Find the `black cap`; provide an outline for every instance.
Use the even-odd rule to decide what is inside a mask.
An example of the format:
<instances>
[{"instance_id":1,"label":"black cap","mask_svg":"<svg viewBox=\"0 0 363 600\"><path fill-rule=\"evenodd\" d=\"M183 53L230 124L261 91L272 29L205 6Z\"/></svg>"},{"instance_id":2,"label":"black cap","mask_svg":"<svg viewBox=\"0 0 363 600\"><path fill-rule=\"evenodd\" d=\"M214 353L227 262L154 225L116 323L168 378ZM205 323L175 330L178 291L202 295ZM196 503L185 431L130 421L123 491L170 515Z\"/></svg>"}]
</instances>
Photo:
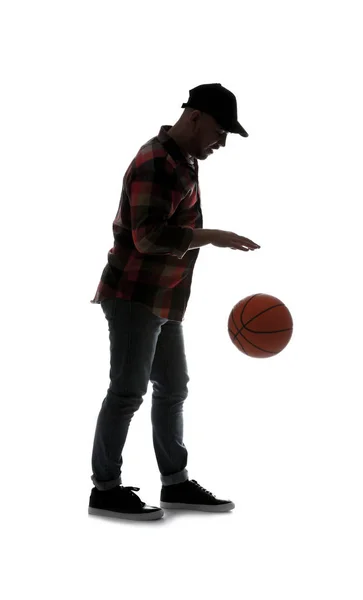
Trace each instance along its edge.
<instances>
[{"instance_id":1,"label":"black cap","mask_svg":"<svg viewBox=\"0 0 363 600\"><path fill-rule=\"evenodd\" d=\"M237 112L237 102L234 94L219 83L201 85L189 90L189 98L187 103L183 103L181 107L185 108L189 107L206 113L212 116L223 129L229 132L239 134L244 137L248 137L248 134L238 121Z\"/></svg>"}]
</instances>

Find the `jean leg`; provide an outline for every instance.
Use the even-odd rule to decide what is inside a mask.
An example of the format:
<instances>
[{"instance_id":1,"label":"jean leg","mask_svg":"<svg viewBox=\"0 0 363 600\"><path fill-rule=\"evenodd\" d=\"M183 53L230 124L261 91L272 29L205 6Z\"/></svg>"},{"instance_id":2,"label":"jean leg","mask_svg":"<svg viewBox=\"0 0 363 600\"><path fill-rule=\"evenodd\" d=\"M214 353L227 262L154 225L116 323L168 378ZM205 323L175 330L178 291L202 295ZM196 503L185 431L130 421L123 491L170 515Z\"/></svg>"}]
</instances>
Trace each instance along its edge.
<instances>
[{"instance_id":1,"label":"jean leg","mask_svg":"<svg viewBox=\"0 0 363 600\"><path fill-rule=\"evenodd\" d=\"M183 441L183 404L188 395L187 384L189 380L185 350L182 323L174 321L169 321L162 326L156 348L150 379L153 385L151 416L153 432L153 444L163 486L182 482L188 479L188 473L186 468L188 453Z\"/></svg>"},{"instance_id":2,"label":"jean leg","mask_svg":"<svg viewBox=\"0 0 363 600\"><path fill-rule=\"evenodd\" d=\"M149 309L141 304L119 298L113 298L102 302L102 308L108 322L110 345L110 384L106 396L103 401L97 421L92 454L92 468L93 474L91 478L95 486L101 490L106 490L121 484L122 453L131 421L135 412L141 405L148 386L154 355L161 326L165 321L152 313Z\"/></svg>"}]
</instances>

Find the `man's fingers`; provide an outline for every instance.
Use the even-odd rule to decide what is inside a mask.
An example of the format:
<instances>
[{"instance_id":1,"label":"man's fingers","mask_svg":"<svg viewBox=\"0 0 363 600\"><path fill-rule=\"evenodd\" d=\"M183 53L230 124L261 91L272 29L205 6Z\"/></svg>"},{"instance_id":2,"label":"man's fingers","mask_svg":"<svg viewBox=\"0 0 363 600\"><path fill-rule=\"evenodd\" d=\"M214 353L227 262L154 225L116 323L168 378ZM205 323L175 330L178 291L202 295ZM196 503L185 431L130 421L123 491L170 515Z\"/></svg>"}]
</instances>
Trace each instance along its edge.
<instances>
[{"instance_id":1,"label":"man's fingers","mask_svg":"<svg viewBox=\"0 0 363 600\"><path fill-rule=\"evenodd\" d=\"M260 248L260 246L251 240L247 238L242 238L242 241L245 245L255 249L256 248Z\"/></svg>"}]
</instances>

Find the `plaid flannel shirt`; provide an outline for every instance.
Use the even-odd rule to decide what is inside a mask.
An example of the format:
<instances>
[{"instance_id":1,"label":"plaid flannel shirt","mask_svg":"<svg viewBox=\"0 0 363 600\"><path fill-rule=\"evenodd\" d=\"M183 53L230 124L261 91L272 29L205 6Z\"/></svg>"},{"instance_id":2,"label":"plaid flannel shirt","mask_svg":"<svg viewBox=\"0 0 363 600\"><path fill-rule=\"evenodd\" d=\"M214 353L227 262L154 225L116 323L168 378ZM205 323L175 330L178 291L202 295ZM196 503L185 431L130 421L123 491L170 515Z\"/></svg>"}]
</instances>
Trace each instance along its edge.
<instances>
[{"instance_id":1,"label":"plaid flannel shirt","mask_svg":"<svg viewBox=\"0 0 363 600\"><path fill-rule=\"evenodd\" d=\"M189 299L194 268L200 249L189 250L194 228L203 228L197 160L186 154L167 133L171 126L163 125L158 136L152 138L142 146L125 172L119 206L113 225L114 246L108 252L107 264L104 269L94 298L90 303L99 304L104 299L118 297L142 303L159 317L182 322Z\"/></svg>"}]
</instances>

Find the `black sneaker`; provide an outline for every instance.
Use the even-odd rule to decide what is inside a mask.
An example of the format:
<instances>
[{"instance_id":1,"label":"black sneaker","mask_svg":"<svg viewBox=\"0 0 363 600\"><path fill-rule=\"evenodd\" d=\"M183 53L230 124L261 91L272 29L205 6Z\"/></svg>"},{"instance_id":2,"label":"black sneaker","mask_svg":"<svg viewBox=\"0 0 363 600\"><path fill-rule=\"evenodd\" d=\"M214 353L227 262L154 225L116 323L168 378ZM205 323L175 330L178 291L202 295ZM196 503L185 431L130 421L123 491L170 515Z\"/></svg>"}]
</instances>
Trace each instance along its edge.
<instances>
[{"instance_id":1,"label":"black sneaker","mask_svg":"<svg viewBox=\"0 0 363 600\"><path fill-rule=\"evenodd\" d=\"M111 517L139 521L160 519L164 516L164 512L161 508L147 505L143 502L140 499L133 491L139 491L140 488L131 486L129 487L118 486L106 491L101 491L94 487L91 491L89 503L88 514L93 515Z\"/></svg>"},{"instance_id":2,"label":"black sneaker","mask_svg":"<svg viewBox=\"0 0 363 600\"><path fill-rule=\"evenodd\" d=\"M212 512L224 512L234 509L235 505L232 501L228 500L217 499L215 495L203 488L194 480L188 480L182 483L166 486L162 486L160 507L167 509L185 509Z\"/></svg>"}]
</instances>

